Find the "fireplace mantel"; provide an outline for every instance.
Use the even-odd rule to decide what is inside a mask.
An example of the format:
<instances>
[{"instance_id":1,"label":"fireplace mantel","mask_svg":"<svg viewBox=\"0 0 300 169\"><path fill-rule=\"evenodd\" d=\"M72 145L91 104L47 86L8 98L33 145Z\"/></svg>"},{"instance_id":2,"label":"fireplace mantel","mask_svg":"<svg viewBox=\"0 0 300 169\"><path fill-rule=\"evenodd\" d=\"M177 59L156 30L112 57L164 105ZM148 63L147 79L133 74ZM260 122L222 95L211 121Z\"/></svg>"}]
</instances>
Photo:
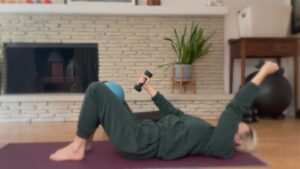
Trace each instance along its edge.
<instances>
[{"instance_id":1,"label":"fireplace mantel","mask_svg":"<svg viewBox=\"0 0 300 169\"><path fill-rule=\"evenodd\" d=\"M91 14L114 15L122 15L141 16L145 15L162 16L225 16L229 9L225 6L207 6L203 5L199 6L197 5L193 7L189 6L176 6L172 5L168 6L157 6L135 5L127 5L123 6L117 5L105 5L101 4L97 5L93 4L54 4L50 5L36 4L4 4L0 5L0 13L33 13L56 14Z\"/></svg>"}]
</instances>

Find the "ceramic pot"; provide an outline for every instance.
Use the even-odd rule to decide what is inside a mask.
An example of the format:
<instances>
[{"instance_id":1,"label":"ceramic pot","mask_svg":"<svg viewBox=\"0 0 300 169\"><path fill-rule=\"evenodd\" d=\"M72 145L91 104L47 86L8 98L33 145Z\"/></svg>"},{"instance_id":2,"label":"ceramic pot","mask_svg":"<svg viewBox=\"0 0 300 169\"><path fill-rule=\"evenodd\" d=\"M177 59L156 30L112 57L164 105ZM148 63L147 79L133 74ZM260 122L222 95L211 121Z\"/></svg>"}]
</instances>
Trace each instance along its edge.
<instances>
[{"instance_id":1,"label":"ceramic pot","mask_svg":"<svg viewBox=\"0 0 300 169\"><path fill-rule=\"evenodd\" d=\"M175 75L175 80L178 82L182 81L183 82L190 82L192 79L192 65L190 64L176 64L175 67L175 72L173 73L175 73L174 77Z\"/></svg>"}]
</instances>

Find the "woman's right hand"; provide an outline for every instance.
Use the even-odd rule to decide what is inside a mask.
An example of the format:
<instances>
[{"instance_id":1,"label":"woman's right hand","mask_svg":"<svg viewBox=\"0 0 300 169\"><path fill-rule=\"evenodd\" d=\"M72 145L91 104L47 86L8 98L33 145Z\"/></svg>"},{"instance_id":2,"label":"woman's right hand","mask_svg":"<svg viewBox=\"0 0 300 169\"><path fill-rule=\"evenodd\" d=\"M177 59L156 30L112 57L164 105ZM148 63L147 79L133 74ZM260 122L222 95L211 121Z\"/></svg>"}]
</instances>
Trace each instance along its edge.
<instances>
[{"instance_id":1,"label":"woman's right hand","mask_svg":"<svg viewBox=\"0 0 300 169\"><path fill-rule=\"evenodd\" d=\"M147 76L143 74L143 75L140 76L138 83L143 83L144 85L143 84L143 89L152 97L154 97L157 93L158 91L149 85L150 81L150 78Z\"/></svg>"},{"instance_id":2,"label":"woman's right hand","mask_svg":"<svg viewBox=\"0 0 300 169\"><path fill-rule=\"evenodd\" d=\"M150 82L150 78L143 74L142 74L139 79L138 82L139 83L143 84L143 87L147 87Z\"/></svg>"}]
</instances>

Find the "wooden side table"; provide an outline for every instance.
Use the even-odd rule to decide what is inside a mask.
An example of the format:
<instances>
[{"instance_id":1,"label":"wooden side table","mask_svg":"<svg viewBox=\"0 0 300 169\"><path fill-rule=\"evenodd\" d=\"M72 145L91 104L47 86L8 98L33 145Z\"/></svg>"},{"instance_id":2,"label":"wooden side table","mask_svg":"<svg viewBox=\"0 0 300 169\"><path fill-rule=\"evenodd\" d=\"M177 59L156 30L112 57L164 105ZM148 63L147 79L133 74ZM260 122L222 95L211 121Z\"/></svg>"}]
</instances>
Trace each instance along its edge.
<instances>
[{"instance_id":1,"label":"wooden side table","mask_svg":"<svg viewBox=\"0 0 300 169\"><path fill-rule=\"evenodd\" d=\"M281 58L286 57L293 57L293 61L294 83L294 104L297 117L300 117L300 111L297 112L298 106L298 38L242 38L238 39L229 39L230 49L230 93L232 93L233 77L233 67L234 59L240 59L241 65L240 69L241 73L241 86L244 86L245 82L245 73L246 59L251 58L272 58L276 59L279 65L281 65Z\"/></svg>"}]
</instances>

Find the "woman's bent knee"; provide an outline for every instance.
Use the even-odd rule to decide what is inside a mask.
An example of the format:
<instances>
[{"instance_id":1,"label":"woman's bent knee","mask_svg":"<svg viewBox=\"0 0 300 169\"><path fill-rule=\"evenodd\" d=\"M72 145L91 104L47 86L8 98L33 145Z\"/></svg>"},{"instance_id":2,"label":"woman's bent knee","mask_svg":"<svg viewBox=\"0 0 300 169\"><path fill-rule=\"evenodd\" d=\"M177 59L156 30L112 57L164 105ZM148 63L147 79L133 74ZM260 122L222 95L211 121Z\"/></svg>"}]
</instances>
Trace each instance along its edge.
<instances>
[{"instance_id":1,"label":"woman's bent knee","mask_svg":"<svg viewBox=\"0 0 300 169\"><path fill-rule=\"evenodd\" d=\"M91 83L90 83L87 89L92 89L96 88L96 86L100 85L101 82L99 81L95 81Z\"/></svg>"},{"instance_id":2,"label":"woman's bent knee","mask_svg":"<svg viewBox=\"0 0 300 169\"><path fill-rule=\"evenodd\" d=\"M90 83L86 91L87 92L91 91L95 91L96 90L101 88L99 87L105 83L99 81L95 81L95 82Z\"/></svg>"}]
</instances>

